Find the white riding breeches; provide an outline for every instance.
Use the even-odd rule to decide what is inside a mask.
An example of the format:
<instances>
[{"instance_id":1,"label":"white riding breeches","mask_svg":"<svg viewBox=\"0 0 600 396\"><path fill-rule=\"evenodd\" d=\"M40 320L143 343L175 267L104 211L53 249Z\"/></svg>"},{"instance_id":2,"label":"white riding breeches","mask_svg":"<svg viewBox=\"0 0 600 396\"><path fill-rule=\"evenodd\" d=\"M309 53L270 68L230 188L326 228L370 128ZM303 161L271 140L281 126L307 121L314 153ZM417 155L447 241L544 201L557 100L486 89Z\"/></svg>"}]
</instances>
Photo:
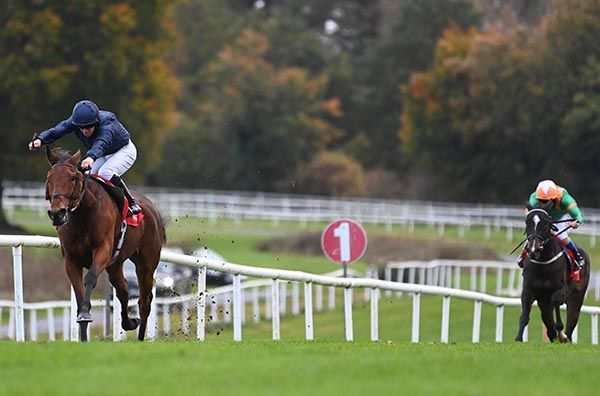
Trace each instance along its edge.
<instances>
[{"instance_id":1,"label":"white riding breeches","mask_svg":"<svg viewBox=\"0 0 600 396\"><path fill-rule=\"evenodd\" d=\"M115 153L97 158L94 162L91 169L91 173L98 174L109 181L115 174L121 176L130 169L137 157L137 150L135 145L131 141Z\"/></svg>"},{"instance_id":2,"label":"white riding breeches","mask_svg":"<svg viewBox=\"0 0 600 396\"><path fill-rule=\"evenodd\" d=\"M564 220L568 220L572 217L568 214L564 214L559 220L559 221L563 221L562 222L554 224L558 230L552 233L556 234L554 235L559 234L558 237L562 240L568 239L569 238L568 231L562 231L568 229L569 226L571 222Z\"/></svg>"}]
</instances>

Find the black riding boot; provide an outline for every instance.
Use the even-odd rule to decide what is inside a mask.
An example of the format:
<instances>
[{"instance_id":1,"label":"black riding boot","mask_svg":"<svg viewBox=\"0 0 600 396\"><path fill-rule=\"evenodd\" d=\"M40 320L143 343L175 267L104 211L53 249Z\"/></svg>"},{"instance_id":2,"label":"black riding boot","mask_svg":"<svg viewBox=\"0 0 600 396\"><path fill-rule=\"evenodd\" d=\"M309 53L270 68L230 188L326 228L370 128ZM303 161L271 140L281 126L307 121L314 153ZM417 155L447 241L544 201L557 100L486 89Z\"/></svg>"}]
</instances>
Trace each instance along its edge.
<instances>
[{"instance_id":1,"label":"black riding boot","mask_svg":"<svg viewBox=\"0 0 600 396\"><path fill-rule=\"evenodd\" d=\"M574 242L570 241L566 246L568 248L574 253L577 267L580 269L584 266L585 262L585 261L578 248L574 243Z\"/></svg>"},{"instance_id":2,"label":"black riding boot","mask_svg":"<svg viewBox=\"0 0 600 396\"><path fill-rule=\"evenodd\" d=\"M119 176L115 174L110 180L114 185L123 189L124 193L127 198L129 202L129 211L133 214L137 214L143 211L131 194L127 186Z\"/></svg>"}]
</instances>

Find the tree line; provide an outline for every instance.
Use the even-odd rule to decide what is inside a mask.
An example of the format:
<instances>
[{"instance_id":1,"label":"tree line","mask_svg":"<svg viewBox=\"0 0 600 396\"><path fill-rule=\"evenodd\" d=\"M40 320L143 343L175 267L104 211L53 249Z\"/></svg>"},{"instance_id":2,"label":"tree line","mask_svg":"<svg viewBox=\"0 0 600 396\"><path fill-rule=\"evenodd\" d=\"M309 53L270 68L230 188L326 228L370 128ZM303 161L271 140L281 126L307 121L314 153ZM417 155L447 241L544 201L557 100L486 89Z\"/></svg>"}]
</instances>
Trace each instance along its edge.
<instances>
[{"instance_id":1,"label":"tree line","mask_svg":"<svg viewBox=\"0 0 600 396\"><path fill-rule=\"evenodd\" d=\"M594 0L544 0L495 2L491 0L275 0L269 1L203 0L136 2L103 0L92 2L2 2L0 6L0 133L5 143L0 162L0 179L43 180L47 166L41 155L27 153L25 146L33 133L49 127L68 116L76 100L90 98L104 108L115 112L132 134L139 150L137 163L125 177L134 184L356 196L506 203L523 203L540 178L552 178L569 189L583 206L595 206L600 190L593 177L600 168L596 153L600 106L600 68L599 57L600 3ZM75 139L62 139L59 144L77 149Z\"/></svg>"}]
</instances>

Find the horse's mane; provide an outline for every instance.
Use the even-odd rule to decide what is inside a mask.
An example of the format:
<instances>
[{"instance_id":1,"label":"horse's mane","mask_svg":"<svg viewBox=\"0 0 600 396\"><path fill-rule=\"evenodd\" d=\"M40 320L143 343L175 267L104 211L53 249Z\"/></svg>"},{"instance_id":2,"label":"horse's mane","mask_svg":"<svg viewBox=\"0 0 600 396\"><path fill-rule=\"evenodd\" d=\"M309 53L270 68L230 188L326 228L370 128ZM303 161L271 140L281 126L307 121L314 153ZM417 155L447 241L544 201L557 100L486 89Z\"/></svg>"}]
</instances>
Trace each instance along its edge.
<instances>
[{"instance_id":1,"label":"horse's mane","mask_svg":"<svg viewBox=\"0 0 600 396\"><path fill-rule=\"evenodd\" d=\"M57 164L59 164L63 163L67 160L72 156L68 150L64 148L58 147L56 147L51 149L52 154L58 158Z\"/></svg>"}]
</instances>

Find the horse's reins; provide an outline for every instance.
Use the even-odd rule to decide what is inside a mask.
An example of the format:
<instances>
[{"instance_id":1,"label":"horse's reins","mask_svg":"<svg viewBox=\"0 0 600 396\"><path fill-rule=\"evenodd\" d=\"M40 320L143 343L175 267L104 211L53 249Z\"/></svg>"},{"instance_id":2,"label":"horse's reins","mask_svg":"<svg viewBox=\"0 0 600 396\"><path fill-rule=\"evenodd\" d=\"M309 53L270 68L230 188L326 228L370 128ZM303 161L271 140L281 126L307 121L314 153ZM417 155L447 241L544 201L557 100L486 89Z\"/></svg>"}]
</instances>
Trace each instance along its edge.
<instances>
[{"instance_id":1,"label":"horse's reins","mask_svg":"<svg viewBox=\"0 0 600 396\"><path fill-rule=\"evenodd\" d=\"M522 241L512 250L510 254L514 253L523 243L529 240L538 237L542 242L542 247L551 239L549 238L543 240L541 236L534 234L529 236L528 236ZM540 261L530 258L530 261L536 264L546 265L552 263L557 260L560 256L564 254L564 250L562 250L551 259L547 261ZM555 224L567 222L571 222L577 219L569 219L552 221L552 224ZM573 227L570 225L552 237L556 237Z\"/></svg>"}]
</instances>

